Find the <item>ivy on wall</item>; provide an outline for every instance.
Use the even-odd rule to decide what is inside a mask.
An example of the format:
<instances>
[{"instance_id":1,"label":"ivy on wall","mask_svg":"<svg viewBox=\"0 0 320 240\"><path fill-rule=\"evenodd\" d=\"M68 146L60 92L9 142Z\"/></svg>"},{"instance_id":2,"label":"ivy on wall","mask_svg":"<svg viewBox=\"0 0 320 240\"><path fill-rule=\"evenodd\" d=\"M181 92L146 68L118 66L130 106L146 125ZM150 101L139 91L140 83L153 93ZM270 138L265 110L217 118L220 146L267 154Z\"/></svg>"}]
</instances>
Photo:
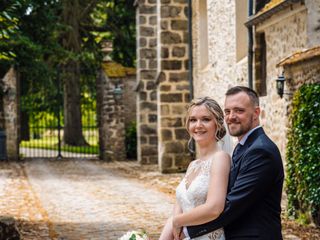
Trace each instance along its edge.
<instances>
[{"instance_id":1,"label":"ivy on wall","mask_svg":"<svg viewBox=\"0 0 320 240\"><path fill-rule=\"evenodd\" d=\"M290 215L307 223L313 220L314 224L320 225L320 97L320 84L309 84L301 87L293 97L292 112L289 119L291 126L288 137L287 154L287 175L286 179L288 199L288 209Z\"/></svg>"}]
</instances>

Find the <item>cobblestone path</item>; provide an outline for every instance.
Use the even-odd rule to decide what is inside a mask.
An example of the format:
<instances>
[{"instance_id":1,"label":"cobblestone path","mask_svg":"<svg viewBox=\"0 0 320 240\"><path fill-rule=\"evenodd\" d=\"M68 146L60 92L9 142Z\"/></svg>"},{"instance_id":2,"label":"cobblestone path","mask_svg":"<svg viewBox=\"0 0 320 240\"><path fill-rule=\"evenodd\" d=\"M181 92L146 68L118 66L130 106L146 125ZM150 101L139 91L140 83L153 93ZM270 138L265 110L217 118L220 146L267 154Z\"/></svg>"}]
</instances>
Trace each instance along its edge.
<instances>
[{"instance_id":1,"label":"cobblestone path","mask_svg":"<svg viewBox=\"0 0 320 240\"><path fill-rule=\"evenodd\" d=\"M111 165L97 161L65 160L61 161L33 160L22 163L0 163L0 211L2 216L12 216L18 220L21 231L25 240L101 240L110 240L117 239L128 230L139 229L144 229L151 235L152 239L157 239L166 218L170 215L173 204L172 197L148 187L133 179L127 178L113 170Z\"/></svg>"}]
</instances>

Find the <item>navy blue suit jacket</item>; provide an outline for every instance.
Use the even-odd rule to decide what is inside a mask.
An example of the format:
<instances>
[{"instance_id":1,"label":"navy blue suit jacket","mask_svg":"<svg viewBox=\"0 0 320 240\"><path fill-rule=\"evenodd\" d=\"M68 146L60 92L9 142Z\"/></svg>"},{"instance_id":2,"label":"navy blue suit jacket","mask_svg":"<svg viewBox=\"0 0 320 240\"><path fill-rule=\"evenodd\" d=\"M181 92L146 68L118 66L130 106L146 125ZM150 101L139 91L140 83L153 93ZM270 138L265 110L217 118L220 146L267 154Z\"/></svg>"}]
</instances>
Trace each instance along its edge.
<instances>
[{"instance_id":1,"label":"navy blue suit jacket","mask_svg":"<svg viewBox=\"0 0 320 240\"><path fill-rule=\"evenodd\" d=\"M226 239L252 239L275 240L282 239L280 213L281 215L281 199L284 176L283 165L280 153L277 147L267 136L262 128L258 128L251 133L242 148L240 153L234 161L234 164L231 169L225 208L223 212L217 219L202 225L187 227L190 237L194 238L213 231L219 228L224 227Z\"/></svg>"}]
</instances>

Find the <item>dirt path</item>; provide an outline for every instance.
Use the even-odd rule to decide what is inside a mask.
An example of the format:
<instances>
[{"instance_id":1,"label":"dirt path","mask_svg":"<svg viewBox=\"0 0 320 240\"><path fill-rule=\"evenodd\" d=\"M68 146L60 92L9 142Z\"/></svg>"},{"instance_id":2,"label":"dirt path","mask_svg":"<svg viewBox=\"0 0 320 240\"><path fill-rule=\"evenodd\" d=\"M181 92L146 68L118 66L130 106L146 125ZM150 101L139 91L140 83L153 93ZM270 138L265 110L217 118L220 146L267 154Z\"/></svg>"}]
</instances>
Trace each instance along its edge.
<instances>
[{"instance_id":1,"label":"dirt path","mask_svg":"<svg viewBox=\"0 0 320 240\"><path fill-rule=\"evenodd\" d=\"M172 208L172 199L165 194L146 187L137 181L130 181L125 177L118 174L105 163L102 167L99 162L89 161L49 161L38 160L27 162L23 164L11 163L6 166L2 166L2 182L0 186L2 203L0 209L3 214L13 216L19 220L24 239L62 239L67 240L78 239L116 239L128 230L143 228L155 238L159 235L163 223L170 213Z\"/></svg>"}]
</instances>

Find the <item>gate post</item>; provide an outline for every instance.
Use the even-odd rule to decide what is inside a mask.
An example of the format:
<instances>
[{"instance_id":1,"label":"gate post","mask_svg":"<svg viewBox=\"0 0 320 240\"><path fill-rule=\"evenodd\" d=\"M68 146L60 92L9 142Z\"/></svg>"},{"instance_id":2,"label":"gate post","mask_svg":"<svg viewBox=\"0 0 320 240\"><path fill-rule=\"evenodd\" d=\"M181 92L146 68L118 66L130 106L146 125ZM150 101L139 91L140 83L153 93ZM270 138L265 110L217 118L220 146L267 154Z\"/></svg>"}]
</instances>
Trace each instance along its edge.
<instances>
[{"instance_id":1,"label":"gate post","mask_svg":"<svg viewBox=\"0 0 320 240\"><path fill-rule=\"evenodd\" d=\"M98 117L99 137L100 159L110 161L122 161L126 159L125 136L125 131L123 94L119 91L124 90L123 77L109 78L102 70L98 78L97 89L97 103Z\"/></svg>"},{"instance_id":2,"label":"gate post","mask_svg":"<svg viewBox=\"0 0 320 240\"><path fill-rule=\"evenodd\" d=\"M3 99L4 119L6 134L6 144L7 158L10 160L19 160L19 126L20 126L18 110L19 108L19 86L18 75L15 69L12 66L9 71L8 71L3 79Z\"/></svg>"}]
</instances>

